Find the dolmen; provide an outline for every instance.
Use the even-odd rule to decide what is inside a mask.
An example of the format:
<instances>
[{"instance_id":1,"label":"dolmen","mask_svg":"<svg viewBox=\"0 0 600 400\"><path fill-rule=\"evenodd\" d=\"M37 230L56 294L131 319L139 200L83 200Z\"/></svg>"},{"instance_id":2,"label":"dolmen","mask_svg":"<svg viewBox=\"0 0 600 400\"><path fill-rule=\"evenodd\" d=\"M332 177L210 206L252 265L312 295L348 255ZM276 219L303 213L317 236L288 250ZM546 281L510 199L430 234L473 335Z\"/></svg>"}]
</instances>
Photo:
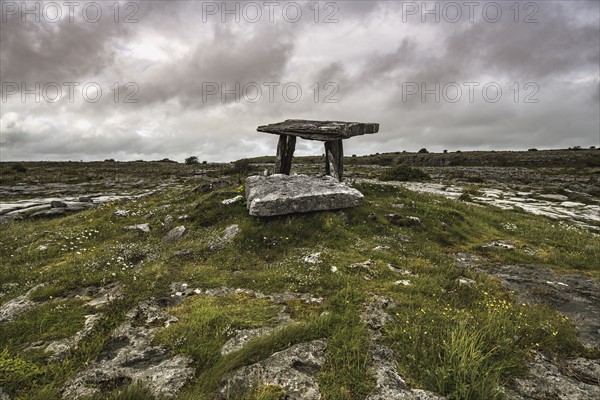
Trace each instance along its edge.
<instances>
[{"instance_id":1,"label":"dolmen","mask_svg":"<svg viewBox=\"0 0 600 400\"><path fill-rule=\"evenodd\" d=\"M273 175L265 176L250 176L245 183L247 204L250 215L264 217L304 212L341 209L356 206L362 203L364 196L357 190L342 182L343 178L343 140L360 135L378 133L379 124L354 122L297 120L296 119L257 127L258 131L279 135L276 161ZM290 175L293 156L297 137L309 140L323 141L325 145L325 176Z\"/></svg>"}]
</instances>

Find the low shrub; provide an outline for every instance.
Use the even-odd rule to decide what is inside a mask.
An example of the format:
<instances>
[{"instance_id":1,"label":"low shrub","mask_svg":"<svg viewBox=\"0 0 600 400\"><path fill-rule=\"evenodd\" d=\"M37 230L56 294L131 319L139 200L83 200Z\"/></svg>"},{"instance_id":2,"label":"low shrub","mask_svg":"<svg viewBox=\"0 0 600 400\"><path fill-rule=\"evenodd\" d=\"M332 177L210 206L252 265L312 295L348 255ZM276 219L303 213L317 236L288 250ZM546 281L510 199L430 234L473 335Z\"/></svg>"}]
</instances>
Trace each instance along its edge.
<instances>
[{"instance_id":1,"label":"low shrub","mask_svg":"<svg viewBox=\"0 0 600 400\"><path fill-rule=\"evenodd\" d=\"M385 181L420 181L427 180L431 179L430 175L417 168L410 167L403 164L401 164L387 170L381 175L380 180Z\"/></svg>"},{"instance_id":2,"label":"low shrub","mask_svg":"<svg viewBox=\"0 0 600 400\"><path fill-rule=\"evenodd\" d=\"M10 168L15 172L19 173L23 173L27 172L27 168L24 165L20 164L15 164Z\"/></svg>"}]
</instances>

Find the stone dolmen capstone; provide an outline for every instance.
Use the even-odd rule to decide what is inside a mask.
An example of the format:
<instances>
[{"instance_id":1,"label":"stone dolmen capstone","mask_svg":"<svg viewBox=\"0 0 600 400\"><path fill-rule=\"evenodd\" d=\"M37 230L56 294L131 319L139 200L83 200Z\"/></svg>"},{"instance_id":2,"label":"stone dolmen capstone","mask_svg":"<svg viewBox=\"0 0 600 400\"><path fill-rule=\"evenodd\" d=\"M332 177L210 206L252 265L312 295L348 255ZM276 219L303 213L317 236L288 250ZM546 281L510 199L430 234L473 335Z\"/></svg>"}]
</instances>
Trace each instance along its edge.
<instances>
[{"instance_id":1,"label":"stone dolmen capstone","mask_svg":"<svg viewBox=\"0 0 600 400\"><path fill-rule=\"evenodd\" d=\"M287 120L283 122L258 127L258 131L279 135L279 140L274 175L266 176L250 176L245 183L247 205L250 215L263 217L295 213L338 209L357 206L362 203L364 196L357 190L342 182L343 174L343 153L342 140L359 135L376 133L380 126L375 123L367 123L332 121ZM304 175L290 175L291 165L297 137L310 140L325 141L326 161L325 177L312 177Z\"/></svg>"}]
</instances>

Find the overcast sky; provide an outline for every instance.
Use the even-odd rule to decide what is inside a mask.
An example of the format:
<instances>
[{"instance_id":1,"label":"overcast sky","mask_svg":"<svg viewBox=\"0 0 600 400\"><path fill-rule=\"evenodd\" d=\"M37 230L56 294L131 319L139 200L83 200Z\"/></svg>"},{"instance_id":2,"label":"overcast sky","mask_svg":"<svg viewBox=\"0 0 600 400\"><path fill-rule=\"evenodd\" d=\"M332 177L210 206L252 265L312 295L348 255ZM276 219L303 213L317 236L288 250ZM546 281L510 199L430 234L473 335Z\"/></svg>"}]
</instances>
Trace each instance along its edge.
<instances>
[{"instance_id":1,"label":"overcast sky","mask_svg":"<svg viewBox=\"0 0 600 400\"><path fill-rule=\"evenodd\" d=\"M245 2L155 1L143 2L79 1L79 6L56 2L16 2L2 0L0 42L0 79L2 83L0 122L1 160L125 160L169 158L180 161L191 154L208 161L229 161L245 157L275 154L277 137L256 131L257 126L292 118L380 123L380 133L345 140L345 154L367 154L392 151L502 149L587 147L600 145L600 9L598 1L526 1L469 2L347 1L325 2ZM296 154L322 154L322 142L299 140Z\"/></svg>"}]
</instances>

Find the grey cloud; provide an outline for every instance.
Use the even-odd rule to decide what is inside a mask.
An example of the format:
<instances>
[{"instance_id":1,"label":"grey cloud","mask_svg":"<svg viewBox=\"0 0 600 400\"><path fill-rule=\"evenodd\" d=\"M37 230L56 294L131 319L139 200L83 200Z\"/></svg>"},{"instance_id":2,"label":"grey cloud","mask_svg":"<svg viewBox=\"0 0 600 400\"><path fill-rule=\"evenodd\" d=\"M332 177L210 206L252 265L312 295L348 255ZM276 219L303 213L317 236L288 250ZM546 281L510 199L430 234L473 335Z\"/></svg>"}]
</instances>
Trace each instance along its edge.
<instances>
[{"instance_id":1,"label":"grey cloud","mask_svg":"<svg viewBox=\"0 0 600 400\"><path fill-rule=\"evenodd\" d=\"M576 24L568 15L563 4L556 2L538 2L540 6L539 23L515 23L508 19L499 23L473 24L470 28L449 36L446 42L447 52L444 59L449 61L456 60L466 73L476 70L483 70L493 73L503 73L536 79L543 79L552 75L566 73L588 67L597 65L600 49L600 37L597 24Z\"/></svg>"},{"instance_id":2,"label":"grey cloud","mask_svg":"<svg viewBox=\"0 0 600 400\"><path fill-rule=\"evenodd\" d=\"M225 84L228 90L234 89L237 82L242 87L246 84L255 82L261 85L267 82L280 81L289 58L292 55L294 44L292 35L275 27L257 28L250 38L237 38L227 25L214 25L214 41L208 45L199 45L194 48L190 57L176 65L169 65L154 71L149 80L139 82L142 88L140 102L145 104L179 98L185 107L200 107L221 105L221 98L217 95L207 95L205 103L203 99L203 90L208 83ZM229 96L226 100L233 101L235 97ZM270 40L274 35L279 40Z\"/></svg>"},{"instance_id":3,"label":"grey cloud","mask_svg":"<svg viewBox=\"0 0 600 400\"><path fill-rule=\"evenodd\" d=\"M330 2L338 5L339 12L339 19L350 18L366 18L370 15L380 10L380 3L376 1L368 0L352 0L348 1ZM325 12L332 12L333 8L328 8Z\"/></svg>"},{"instance_id":4,"label":"grey cloud","mask_svg":"<svg viewBox=\"0 0 600 400\"><path fill-rule=\"evenodd\" d=\"M401 2L339 2L339 24L315 25L309 12L300 23L221 23L216 19L203 23L200 1L141 2L137 24L116 24L109 18L98 24L25 24L12 20L1 25L0 72L1 81L84 81L94 76L106 91L100 102L21 103L17 98L1 105L2 132L0 138L3 159L131 159L182 158L192 154L211 161L226 160L274 153L276 137L255 132L255 126L288 118L338 119L380 122L381 133L348 141L347 154L360 154L426 147L433 150L452 149L549 147L599 144L600 56L599 2L540 2L539 24L515 24L509 15L499 23L401 23ZM474 103L424 102L417 95L404 102L402 96L402 82L433 83L476 81L483 83L498 79L505 91L502 101L491 105L480 98ZM202 101L202 82L224 82L230 90L236 84L291 81L302 83L305 97L296 104L277 98L275 102L236 103L230 95L224 104L218 95ZM534 81L540 85L539 104L514 103L506 83ZM114 103L109 86L114 82L135 81L140 87L137 104ZM337 82L339 103L314 102L309 87L314 82ZM320 147L308 142L297 147L302 154L321 154ZM169 53L167 58L154 58L153 51ZM304 11L313 2L302 2ZM154 41L161 45L153 50Z\"/></svg>"},{"instance_id":5,"label":"grey cloud","mask_svg":"<svg viewBox=\"0 0 600 400\"><path fill-rule=\"evenodd\" d=\"M72 24L66 18L56 23L42 21L37 23L30 19L23 23L18 12L17 14L2 15L8 19L0 24L0 35L2 43L0 47L0 75L2 81L21 82L55 82L74 81L84 76L97 75L111 65L115 52L111 44L114 39L126 40L130 32L128 25L115 23L109 18L104 18L96 23L89 23L76 18Z\"/></svg>"}]
</instances>

